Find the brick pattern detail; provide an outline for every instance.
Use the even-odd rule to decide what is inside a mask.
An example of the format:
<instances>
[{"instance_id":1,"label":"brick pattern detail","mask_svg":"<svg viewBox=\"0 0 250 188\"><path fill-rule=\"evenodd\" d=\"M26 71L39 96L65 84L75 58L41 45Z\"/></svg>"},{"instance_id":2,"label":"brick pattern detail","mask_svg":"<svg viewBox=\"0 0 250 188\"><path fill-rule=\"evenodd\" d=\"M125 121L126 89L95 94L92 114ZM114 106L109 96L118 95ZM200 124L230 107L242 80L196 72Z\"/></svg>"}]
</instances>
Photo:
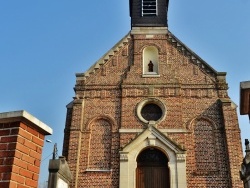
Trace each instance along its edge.
<instances>
[{"instance_id":1,"label":"brick pattern detail","mask_svg":"<svg viewBox=\"0 0 250 188\"><path fill-rule=\"evenodd\" d=\"M18 187L29 188L38 186L38 179L40 168L42 149L44 142L44 135L40 133L36 130L29 126L21 122L13 122L11 123L1 123L0 126L0 187L6 188L11 187L15 188Z\"/></svg>"},{"instance_id":2,"label":"brick pattern detail","mask_svg":"<svg viewBox=\"0 0 250 188\"><path fill-rule=\"evenodd\" d=\"M187 150L187 182L188 188L207 187L229 187L242 188L238 172L242 157L241 141L236 111L231 105L227 92L228 87L224 78L218 79L218 75L205 63L194 54L176 41L170 33L166 35L154 35L149 38L145 35L133 35L128 37L127 42L122 44L98 67L87 76L83 75L81 79L77 79L75 87L76 96L72 104L72 108L68 108L65 131L63 155L67 157L70 168L73 173L73 179L71 187L119 187L119 150L135 139L139 133L120 133L118 129L130 129L137 130L144 129L148 126L140 121L136 114L137 105L142 101L148 98L155 98L161 101L166 107L166 118L157 125L157 129L186 130L186 132L167 132L167 136ZM148 46L153 46L157 48L159 53L159 71L160 77L143 77L143 68L142 63L143 49ZM113 171L87 171L90 167L97 170L109 168ZM228 104L221 101L229 101ZM104 143L107 147L103 148Z\"/></svg>"},{"instance_id":3,"label":"brick pattern detail","mask_svg":"<svg viewBox=\"0 0 250 188\"><path fill-rule=\"evenodd\" d=\"M90 136L91 136L90 140L89 151L89 158L88 169L99 170L110 170L111 148L111 140L112 142L111 133L111 127L110 123L105 120L101 119L93 122L91 126L91 132Z\"/></svg>"},{"instance_id":4,"label":"brick pattern detail","mask_svg":"<svg viewBox=\"0 0 250 188\"><path fill-rule=\"evenodd\" d=\"M195 124L194 131L194 146L196 163L196 168L195 172L210 172L217 171L217 162L215 149L215 142L213 125L211 125L211 123L204 120L200 120Z\"/></svg>"}]
</instances>

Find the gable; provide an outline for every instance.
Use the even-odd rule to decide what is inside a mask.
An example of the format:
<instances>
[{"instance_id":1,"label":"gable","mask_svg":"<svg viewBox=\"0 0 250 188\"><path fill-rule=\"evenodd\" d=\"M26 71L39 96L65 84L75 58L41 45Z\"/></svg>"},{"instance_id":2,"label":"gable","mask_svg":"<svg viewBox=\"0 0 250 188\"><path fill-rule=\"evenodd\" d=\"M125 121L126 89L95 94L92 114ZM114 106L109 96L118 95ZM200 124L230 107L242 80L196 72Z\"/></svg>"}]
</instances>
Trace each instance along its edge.
<instances>
[{"instance_id":1,"label":"gable","mask_svg":"<svg viewBox=\"0 0 250 188\"><path fill-rule=\"evenodd\" d=\"M127 153L133 150L140 145L143 145L144 147L151 146L155 146L157 145L156 140L160 142L161 142L161 144L167 147L175 153L179 153L177 154L183 153L183 154L185 153L185 149L184 149L179 145L168 137L159 131L158 129L151 125L148 125L150 126L146 129L139 135L133 140L129 143L122 149L121 153ZM142 144L143 143L145 144Z\"/></svg>"},{"instance_id":2,"label":"gable","mask_svg":"<svg viewBox=\"0 0 250 188\"><path fill-rule=\"evenodd\" d=\"M192 51L170 32L168 30L168 33L164 35L134 35L128 34L123 38L94 64L84 73L80 73L76 74L77 80L77 86L84 85L103 85L118 86L122 84L128 85L132 85L136 84L139 85L152 84L156 85L167 84L180 84L184 85L197 84L210 85L215 88L218 74L220 74L196 54ZM145 78L143 74L147 65L143 65L144 51L146 47L155 48L158 54L156 59L158 58L157 73L159 75Z\"/></svg>"}]
</instances>

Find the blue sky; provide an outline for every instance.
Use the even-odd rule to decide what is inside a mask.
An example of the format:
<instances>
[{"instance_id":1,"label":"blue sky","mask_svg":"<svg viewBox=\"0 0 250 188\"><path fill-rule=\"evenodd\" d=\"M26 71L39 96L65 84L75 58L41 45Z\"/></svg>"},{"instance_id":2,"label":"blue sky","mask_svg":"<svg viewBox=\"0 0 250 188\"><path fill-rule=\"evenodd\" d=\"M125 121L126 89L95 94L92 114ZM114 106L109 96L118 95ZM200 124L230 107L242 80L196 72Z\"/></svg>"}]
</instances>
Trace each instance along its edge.
<instances>
[{"instance_id":1,"label":"blue sky","mask_svg":"<svg viewBox=\"0 0 250 188\"><path fill-rule=\"evenodd\" d=\"M130 30L130 22L128 0L93 0L89 1L79 0L70 1L66 0L21 0L1 0L0 5L0 83L1 88L0 95L0 112L19 110L24 109L54 129L54 134L46 138L58 144L59 156L62 152L63 132L65 123L66 107L74 95L75 73L84 72ZM227 81L229 85L229 94L234 103L239 104L239 82L250 80L250 13L250 0L211 0L207 1L193 0L170 0L168 18L169 30L185 44L216 70L220 72L227 72ZM48 156L52 153L53 144L45 143L41 168L40 182L46 181L47 177ZM242 139L249 138L250 126L247 116L239 116L239 121L242 133Z\"/></svg>"}]
</instances>

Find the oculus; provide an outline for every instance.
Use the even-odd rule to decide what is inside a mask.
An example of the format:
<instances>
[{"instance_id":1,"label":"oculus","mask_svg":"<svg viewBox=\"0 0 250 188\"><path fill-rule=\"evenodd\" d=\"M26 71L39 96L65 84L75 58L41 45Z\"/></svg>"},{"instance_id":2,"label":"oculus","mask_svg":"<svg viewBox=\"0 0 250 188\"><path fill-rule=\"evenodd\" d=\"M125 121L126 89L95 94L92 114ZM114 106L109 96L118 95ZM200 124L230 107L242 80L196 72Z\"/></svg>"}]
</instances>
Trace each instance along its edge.
<instances>
[{"instance_id":1,"label":"oculus","mask_svg":"<svg viewBox=\"0 0 250 188\"><path fill-rule=\"evenodd\" d=\"M137 115L139 119L143 122L148 124L150 121L154 121L157 123L164 119L166 114L166 109L164 105L160 100L152 98L150 98L140 102L137 106Z\"/></svg>"}]
</instances>

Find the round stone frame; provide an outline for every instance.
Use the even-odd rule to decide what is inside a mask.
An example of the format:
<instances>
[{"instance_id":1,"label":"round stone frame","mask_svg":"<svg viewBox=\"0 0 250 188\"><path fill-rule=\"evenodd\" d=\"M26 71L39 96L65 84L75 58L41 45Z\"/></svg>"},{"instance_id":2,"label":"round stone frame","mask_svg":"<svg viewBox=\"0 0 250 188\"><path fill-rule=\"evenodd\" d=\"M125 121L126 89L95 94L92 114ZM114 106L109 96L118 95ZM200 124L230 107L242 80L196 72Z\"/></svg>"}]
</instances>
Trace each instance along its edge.
<instances>
[{"instance_id":1,"label":"round stone frame","mask_svg":"<svg viewBox=\"0 0 250 188\"><path fill-rule=\"evenodd\" d=\"M156 121L155 122L156 125L158 123L165 119L166 115L166 108L164 104L164 103L157 99L153 98L149 98L144 100L139 103L138 104L136 110L137 117L143 122L147 124L149 123L149 121L143 118L141 114L141 112L144 106L148 104L154 104L161 108L162 112L162 114L161 118L160 118Z\"/></svg>"}]
</instances>

